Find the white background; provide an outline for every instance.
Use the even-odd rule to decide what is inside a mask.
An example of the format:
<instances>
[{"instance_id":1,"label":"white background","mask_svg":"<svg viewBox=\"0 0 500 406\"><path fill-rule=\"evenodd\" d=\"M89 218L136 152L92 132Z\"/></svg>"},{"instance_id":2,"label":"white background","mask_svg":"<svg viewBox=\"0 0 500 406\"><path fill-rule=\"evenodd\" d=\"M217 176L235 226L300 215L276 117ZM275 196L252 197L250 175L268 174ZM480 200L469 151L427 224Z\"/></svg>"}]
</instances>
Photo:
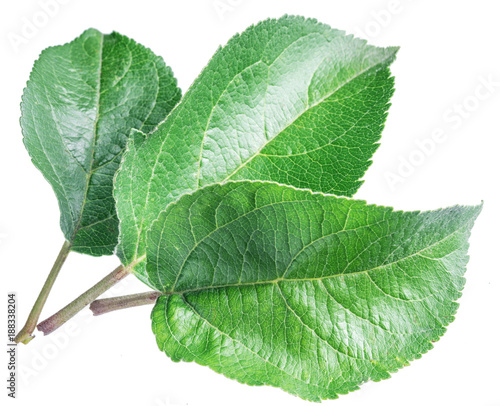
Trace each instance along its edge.
<instances>
[{"instance_id":1,"label":"white background","mask_svg":"<svg viewBox=\"0 0 500 406\"><path fill-rule=\"evenodd\" d=\"M467 279L456 320L432 351L383 382L366 384L358 391L326 403L337 406L358 405L500 405L499 297L500 203L499 190L500 130L500 9L498 1L431 1L417 0L323 1L221 0L193 1L65 0L50 17L44 18L42 0L3 1L0 10L1 30L0 238L2 297L0 313L6 314L6 291L18 291L18 322L21 327L64 239L59 228L58 206L52 190L32 164L21 142L19 101L33 63L43 48L72 40L90 26L107 33L114 30L131 37L160 54L173 69L182 90L186 90L219 45L254 22L287 13L304 15L365 38L379 46L400 45L401 49L391 69L396 78L396 90L381 144L357 197L403 210L432 209L449 205L486 203L472 233ZM93 318L87 309L66 326L47 338L40 334L27 346L19 346L19 368L18 400L7 400L22 405L102 405L106 404L160 406L169 405L304 405L308 403L275 388L245 386L194 363L174 363L158 350L150 327L149 306ZM94 258L72 253L55 285L42 316L48 317L118 265L116 257ZM436 128L444 131L446 138L425 157L415 142L429 139ZM131 276L111 293L116 295L147 290ZM36 33L16 45L11 39L22 35L23 26L34 20L39 26ZM2 359L1 369L2 388L7 376L6 360ZM399 183L391 186L388 173L401 176ZM401 161L413 162L412 168L402 168ZM494 81L489 91L481 83ZM4 388L1 404L7 404Z\"/></svg>"}]
</instances>

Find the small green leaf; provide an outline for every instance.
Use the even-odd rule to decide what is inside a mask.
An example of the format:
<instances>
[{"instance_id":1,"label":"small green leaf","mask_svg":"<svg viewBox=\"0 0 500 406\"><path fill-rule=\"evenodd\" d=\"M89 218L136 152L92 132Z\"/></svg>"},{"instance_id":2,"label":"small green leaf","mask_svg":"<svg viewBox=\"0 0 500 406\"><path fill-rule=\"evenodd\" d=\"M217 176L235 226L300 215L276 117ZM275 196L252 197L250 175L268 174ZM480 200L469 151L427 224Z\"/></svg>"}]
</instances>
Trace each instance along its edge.
<instances>
[{"instance_id":1,"label":"small green leaf","mask_svg":"<svg viewBox=\"0 0 500 406\"><path fill-rule=\"evenodd\" d=\"M287 16L277 20L267 20L232 38L225 47L219 49L167 120L143 142L130 143L117 177L115 191L121 230L118 254L125 265L135 263L137 276L144 278L144 235L151 223L166 206L183 195L206 185L233 180L267 180L328 193L351 196L361 185L360 179L370 164L370 159L377 147L393 87L388 66L394 59L397 48L378 48L314 20Z\"/></svg>"},{"instance_id":2,"label":"small green leaf","mask_svg":"<svg viewBox=\"0 0 500 406\"><path fill-rule=\"evenodd\" d=\"M45 49L35 63L22 99L22 112L21 123L25 145L34 163L54 189L61 210L61 227L65 237L72 245L72 250L98 256L113 253L118 238L118 223L112 191L114 174L118 167L131 129L139 129L150 133L168 114L181 97L170 68L166 67L161 57L156 56L148 49L128 38L117 33L105 35L91 28L68 44Z\"/></svg>"},{"instance_id":3,"label":"small green leaf","mask_svg":"<svg viewBox=\"0 0 500 406\"><path fill-rule=\"evenodd\" d=\"M329 399L356 389L365 381L386 379L396 371L432 348L432 343L440 338L454 318L463 284L470 230L482 207L455 207L427 212L401 212L355 200L344 199L266 182L236 182L202 188L169 206L152 225L147 238L147 271L149 284L167 294L159 298L152 313L153 329L160 349L175 361L195 361L238 381L252 385L274 385L310 401Z\"/></svg>"}]
</instances>

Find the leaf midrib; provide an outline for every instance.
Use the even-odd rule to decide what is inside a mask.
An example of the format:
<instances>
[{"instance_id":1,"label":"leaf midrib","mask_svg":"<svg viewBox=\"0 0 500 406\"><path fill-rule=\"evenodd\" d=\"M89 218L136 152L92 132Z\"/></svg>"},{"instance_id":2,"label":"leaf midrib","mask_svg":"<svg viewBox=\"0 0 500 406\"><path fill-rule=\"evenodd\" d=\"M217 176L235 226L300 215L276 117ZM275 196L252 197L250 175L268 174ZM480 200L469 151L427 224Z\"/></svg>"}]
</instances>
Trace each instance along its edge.
<instances>
[{"instance_id":1,"label":"leaf midrib","mask_svg":"<svg viewBox=\"0 0 500 406\"><path fill-rule=\"evenodd\" d=\"M90 182L90 180L93 174L92 168L94 163L95 157L95 150L97 135L97 129L99 121L100 116L101 104L101 94L102 72L103 53L104 43L104 34L100 33L101 38L99 54L98 79L96 91L97 93L97 97L96 104L97 110L93 128L93 134L91 152L91 157L89 167L89 171L86 176L86 183L84 195L80 212L77 223L70 241L68 241L72 244L77 234L80 230L80 227L83 216L84 210L86 205Z\"/></svg>"},{"instance_id":2,"label":"leaf midrib","mask_svg":"<svg viewBox=\"0 0 500 406\"><path fill-rule=\"evenodd\" d=\"M266 208L282 205L287 205L297 203L308 203L317 204L317 202L310 200L294 200L290 201L273 202L262 206L257 207L230 221L221 226L219 226L195 243L193 247L187 255L182 264L172 287L173 292L178 280L187 262L193 253L202 243L208 239L215 233L222 229L226 228L230 225L256 212L261 211ZM289 265L285 270L281 278L285 277L291 264L302 252L310 246L323 239L346 232L355 231L362 228L374 226L384 221L383 219L382 221L347 230L344 228L335 232L325 235L323 235L319 238L305 245L292 259ZM160 280L159 275L159 270L157 267L158 276L158 280ZM164 230L165 227L162 227L162 235ZM157 263L160 261L157 255Z\"/></svg>"},{"instance_id":3,"label":"leaf midrib","mask_svg":"<svg viewBox=\"0 0 500 406\"><path fill-rule=\"evenodd\" d=\"M389 263L382 264L370 269L347 273L338 273L338 274L314 278L304 278L300 279L296 278L292 279L287 279L283 276L272 280L248 282L249 283L240 283L211 286L207 286L179 291L162 292L163 295L183 295L189 293L196 293L209 290L236 287L242 287L259 285L274 284L290 282L309 282L320 281L328 279L332 279L343 276L348 277L363 274L367 274L373 271L380 270L421 254L423 252L443 242L454 235L467 229L471 221L468 221L451 233L439 240L423 248L418 251ZM431 260L441 260L439 258ZM328 236L324 236L319 239L323 238ZM396 249L400 247L399 245Z\"/></svg>"},{"instance_id":4,"label":"leaf midrib","mask_svg":"<svg viewBox=\"0 0 500 406\"><path fill-rule=\"evenodd\" d=\"M243 162L225 178L217 183L223 183L227 181L241 169L258 156L259 156L261 151L271 142L294 124L298 120L312 109L329 98L356 79L371 70L379 67L385 65L392 56L388 56L381 61L364 69L337 87L313 104L308 103L303 112L298 115L293 119L271 138L258 149L253 155ZM310 82L307 89L311 86L311 82ZM314 78L314 72L311 79ZM265 112L265 105L264 110Z\"/></svg>"},{"instance_id":5,"label":"leaf midrib","mask_svg":"<svg viewBox=\"0 0 500 406\"><path fill-rule=\"evenodd\" d=\"M72 243L79 231L83 229L88 228L118 216L115 213L105 219L98 220L82 227L80 227L83 215L86 205L89 188L92 175L100 169L114 162L116 158L120 157L123 153L126 147L121 148L119 152L111 159L103 164L93 168L95 160L95 151L98 135L98 127L100 120L101 112L102 108L101 99L104 94L119 83L128 73L133 63L133 56L129 47L129 42L125 43L127 49L129 53L129 63L125 70L124 74L108 88L101 92L101 85L103 81L102 72L104 41L105 34L100 33L101 39L99 57L99 63L97 75L98 79L97 86L95 90L97 94L96 107L97 105L97 112L94 123L93 132L93 140L91 150L91 158L89 166L89 171L84 171L86 174L86 183L84 196L79 217L73 234L70 243ZM160 79L155 60L152 63L156 75L157 81L155 101L152 104L151 109L148 115L144 120L141 127L138 131L142 131L142 129L153 112L158 100L160 88Z\"/></svg>"}]
</instances>

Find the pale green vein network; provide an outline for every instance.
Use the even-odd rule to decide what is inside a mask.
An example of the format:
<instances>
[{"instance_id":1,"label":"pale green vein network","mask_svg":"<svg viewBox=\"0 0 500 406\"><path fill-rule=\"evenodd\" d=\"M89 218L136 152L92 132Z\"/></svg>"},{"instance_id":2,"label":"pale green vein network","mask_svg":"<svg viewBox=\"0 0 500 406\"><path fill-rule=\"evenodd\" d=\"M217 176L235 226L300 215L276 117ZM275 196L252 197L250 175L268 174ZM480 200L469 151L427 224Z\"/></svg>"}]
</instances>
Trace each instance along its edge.
<instances>
[{"instance_id":1,"label":"pale green vein network","mask_svg":"<svg viewBox=\"0 0 500 406\"><path fill-rule=\"evenodd\" d=\"M70 43L44 50L35 64L23 95L21 123L25 145L35 165L51 184L58 199L61 213L61 227L67 241L71 243L72 250L94 255L112 254L118 238L118 224L112 192L113 178L118 167L131 129L137 128L147 132L152 131L168 114L180 98L180 92L171 71L162 60L148 49L117 33L105 35L91 28Z\"/></svg>"},{"instance_id":2,"label":"pale green vein network","mask_svg":"<svg viewBox=\"0 0 500 406\"><path fill-rule=\"evenodd\" d=\"M428 212L399 212L357 201L266 182L242 181L210 186L184 196L164 211L148 232L147 253L148 284L165 293L157 302L152 314L153 327L159 347L174 360L196 361L241 382L256 385L273 385L309 400L318 401L357 389L364 381L385 379L412 360L431 349L453 318L464 282L463 276L467 259L467 240L473 223L482 207L455 207ZM264 364L276 368L272 374Z\"/></svg>"},{"instance_id":3,"label":"pale green vein network","mask_svg":"<svg viewBox=\"0 0 500 406\"><path fill-rule=\"evenodd\" d=\"M352 195L361 184L360 179L370 164L370 159L377 146L393 87L388 66L394 59L397 48L377 48L313 20L296 17L285 17L278 20L267 20L236 36L218 51L165 122L138 147L130 142L117 177L115 189L121 232L118 254L125 265L135 262L145 252L144 235L162 210L185 193L190 193L200 187L229 180L268 180L323 192ZM144 264L136 264L136 274L145 281Z\"/></svg>"}]
</instances>

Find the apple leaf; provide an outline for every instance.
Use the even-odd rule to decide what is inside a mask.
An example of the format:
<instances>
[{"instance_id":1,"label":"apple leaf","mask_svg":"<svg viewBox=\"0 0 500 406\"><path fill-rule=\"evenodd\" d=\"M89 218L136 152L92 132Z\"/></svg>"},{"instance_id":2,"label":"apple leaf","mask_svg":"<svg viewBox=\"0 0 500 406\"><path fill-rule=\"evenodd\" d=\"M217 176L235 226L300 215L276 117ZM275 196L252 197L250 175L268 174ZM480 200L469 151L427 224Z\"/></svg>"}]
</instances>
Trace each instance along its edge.
<instances>
[{"instance_id":1,"label":"apple leaf","mask_svg":"<svg viewBox=\"0 0 500 406\"><path fill-rule=\"evenodd\" d=\"M36 62L23 96L21 124L26 147L34 163L53 187L59 203L65 243L24 327L15 340L28 343L48 294L69 249L95 256L116 252L123 264L55 315L37 325L45 334L54 330L97 296L131 272L156 291L115 300L123 305L148 303L157 298L150 318L159 348L175 361L194 361L248 385L271 385L310 401L330 400L354 390L367 380L380 381L431 349L454 318L465 279L469 233L483 206L458 206L426 212L404 212L352 199L378 145L394 84L389 68L398 49L376 47L311 19L287 16L255 24L220 47L183 98L170 69L152 51L117 33L105 35L91 28L69 44L46 49Z\"/></svg>"},{"instance_id":2,"label":"apple leaf","mask_svg":"<svg viewBox=\"0 0 500 406\"><path fill-rule=\"evenodd\" d=\"M370 164L370 159L377 147L394 83L387 66L394 60L397 48L378 48L314 20L286 16L277 20L270 19L251 27L231 39L225 47L219 49L175 109L158 129L146 138L138 132L130 142L116 178L115 195L120 223L120 240L117 251L124 265L133 265L136 274L144 281L145 233L161 211L181 196L204 186L234 180L266 180L327 193L350 196L359 188L361 178Z\"/></svg>"},{"instance_id":3,"label":"apple leaf","mask_svg":"<svg viewBox=\"0 0 500 406\"><path fill-rule=\"evenodd\" d=\"M163 59L132 40L115 32L107 36L94 29L89 29L73 41L62 46L51 47L43 51L33 68L29 81L23 95L21 125L24 137L24 143L35 165L51 185L57 197L61 214L61 228L72 250L97 256L113 254L118 238L118 223L112 191L114 174L118 168L131 128L150 133L164 119L179 100L181 95L170 68L165 66Z\"/></svg>"},{"instance_id":4,"label":"apple leaf","mask_svg":"<svg viewBox=\"0 0 500 406\"><path fill-rule=\"evenodd\" d=\"M358 201L293 188L272 183L244 181L206 187L183 197L166 209L152 225L147 238L147 270L149 284L165 294L159 298L152 313L153 329L159 348L175 361L195 361L238 381L252 385L272 385L311 401L335 398L356 389L367 380L379 381L428 351L453 319L463 285L470 230L482 207L455 207L426 212L403 212Z\"/></svg>"}]
</instances>

